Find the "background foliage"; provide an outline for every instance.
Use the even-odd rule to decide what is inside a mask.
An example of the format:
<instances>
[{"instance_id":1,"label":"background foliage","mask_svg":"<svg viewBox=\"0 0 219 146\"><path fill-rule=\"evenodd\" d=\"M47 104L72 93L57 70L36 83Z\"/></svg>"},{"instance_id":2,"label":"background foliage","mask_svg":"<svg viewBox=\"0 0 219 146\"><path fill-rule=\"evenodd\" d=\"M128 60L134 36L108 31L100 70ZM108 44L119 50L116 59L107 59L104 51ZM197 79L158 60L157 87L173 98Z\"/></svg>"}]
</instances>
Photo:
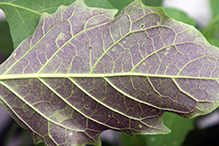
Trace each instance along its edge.
<instances>
[{"instance_id":1,"label":"background foliage","mask_svg":"<svg viewBox=\"0 0 219 146\"><path fill-rule=\"evenodd\" d=\"M7 22L4 20L0 21L0 62L3 62L11 53L21 42L23 40L32 34L34 30L38 23L40 17L43 12L54 13L60 5L69 5L76 0L40 0L36 1L24 0L15 0L11 3L10 0L1 0L0 4L0 8L4 10L7 18ZM122 144L125 146L131 146L135 145L142 146L176 146L185 145L190 146L201 145L205 144L206 139L199 139L199 143L193 143L197 136L209 135L219 132L218 127L202 131L195 129L194 124L195 120L193 119L191 120L182 118L176 115L167 112L164 116L164 122L166 126L172 129L172 133L168 135L164 135L148 136L138 135L133 139L126 135L122 133ZM211 4L213 13L213 18L211 22L204 28L200 30L210 43L214 45L219 47L219 12L218 8L219 4L218 0L211 0ZM22 135L22 141L25 142L30 138L28 134L23 130L13 121L7 125L9 126L4 128L4 134L0 135L0 145L4 145L7 146L7 144L10 140L17 132ZM126 6L134 0L85 0L85 3L89 6L105 8L122 10ZM175 9L165 8L166 14L175 19L195 26L195 21L189 17L183 12ZM152 6L161 6L163 0L143 0L144 4ZM218 143L213 141L219 137L212 137L210 145L218 145ZM187 137L187 135L190 131L190 133ZM23 143L24 146L27 143Z\"/></svg>"}]
</instances>

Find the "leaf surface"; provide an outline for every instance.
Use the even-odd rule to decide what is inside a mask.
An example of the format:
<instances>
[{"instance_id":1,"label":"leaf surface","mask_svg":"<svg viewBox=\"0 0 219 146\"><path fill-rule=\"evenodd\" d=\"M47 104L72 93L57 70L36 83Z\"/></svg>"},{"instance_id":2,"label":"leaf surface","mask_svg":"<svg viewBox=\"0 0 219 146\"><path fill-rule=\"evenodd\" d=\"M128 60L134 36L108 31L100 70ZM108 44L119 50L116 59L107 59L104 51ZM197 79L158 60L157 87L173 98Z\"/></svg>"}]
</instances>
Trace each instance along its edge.
<instances>
[{"instance_id":1,"label":"leaf surface","mask_svg":"<svg viewBox=\"0 0 219 146\"><path fill-rule=\"evenodd\" d=\"M211 112L218 106L219 95L218 72L218 61L219 53L217 48L210 45L194 27L176 21L166 16L161 8L145 7L141 1L137 0L130 4L115 19L114 17L118 10L94 8L87 7L82 0L78 0L68 7L62 6L52 15L44 13L41 18L38 26L32 36L23 41L13 53L9 59L0 66L0 101L12 116L22 126L30 131L36 144L41 141L48 145L83 145L87 144L101 145L99 136L102 131L109 129L121 131L132 136L136 134L165 134L171 131L163 125L162 119L164 112L171 112L186 118L190 118Z\"/></svg>"},{"instance_id":2,"label":"leaf surface","mask_svg":"<svg viewBox=\"0 0 219 146\"><path fill-rule=\"evenodd\" d=\"M13 50L13 45L9 30L8 24L7 21L0 20L0 65L3 62L9 57Z\"/></svg>"},{"instance_id":3,"label":"leaf surface","mask_svg":"<svg viewBox=\"0 0 219 146\"><path fill-rule=\"evenodd\" d=\"M8 56L12 53L13 49L13 45L10 34L8 25L7 21L0 20L0 33L1 31L0 36L0 54L3 55Z\"/></svg>"}]
</instances>

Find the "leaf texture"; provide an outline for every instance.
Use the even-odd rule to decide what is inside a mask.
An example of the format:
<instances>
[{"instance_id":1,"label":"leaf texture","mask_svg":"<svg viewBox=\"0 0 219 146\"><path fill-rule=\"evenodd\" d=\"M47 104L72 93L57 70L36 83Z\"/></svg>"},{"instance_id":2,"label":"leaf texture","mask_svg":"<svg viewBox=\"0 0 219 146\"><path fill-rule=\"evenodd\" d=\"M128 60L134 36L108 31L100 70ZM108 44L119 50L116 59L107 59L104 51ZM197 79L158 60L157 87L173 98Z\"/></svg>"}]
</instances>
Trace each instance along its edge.
<instances>
[{"instance_id":1,"label":"leaf texture","mask_svg":"<svg viewBox=\"0 0 219 146\"><path fill-rule=\"evenodd\" d=\"M217 107L219 99L218 69L218 61L219 55L218 48L211 46L197 30L193 27L174 20L165 15L162 9L144 6L140 0L136 0L128 6L115 18L116 10L111 10L87 7L82 0L78 0L68 7L62 6L52 15L44 13L33 35L22 42L7 61L0 66L0 101L19 124L30 131L36 143L42 141L47 145L57 145L61 146L90 144L101 145L99 136L102 131L109 129L120 131L132 136L139 133L148 134L168 133L171 131L162 123L163 112L171 112L186 118L191 118L203 114L209 113Z\"/></svg>"}]
</instances>

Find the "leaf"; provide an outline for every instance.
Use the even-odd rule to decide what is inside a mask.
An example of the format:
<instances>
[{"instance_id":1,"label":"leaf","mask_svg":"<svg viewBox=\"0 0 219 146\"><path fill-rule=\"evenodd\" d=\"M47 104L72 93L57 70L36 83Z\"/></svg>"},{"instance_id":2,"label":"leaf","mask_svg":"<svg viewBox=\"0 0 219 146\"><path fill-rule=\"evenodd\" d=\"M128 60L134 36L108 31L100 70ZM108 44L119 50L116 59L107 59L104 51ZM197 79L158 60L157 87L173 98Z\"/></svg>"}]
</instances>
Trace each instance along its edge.
<instances>
[{"instance_id":1,"label":"leaf","mask_svg":"<svg viewBox=\"0 0 219 146\"><path fill-rule=\"evenodd\" d=\"M189 132L190 131L194 129L194 125L193 120L189 119L185 119L176 115L175 115L171 113L165 113L163 120L166 125L172 129L172 133L171 133L167 135L158 135L152 136L150 135L146 137L147 139L147 146L182 146L182 142L183 143L186 136Z\"/></svg>"},{"instance_id":2,"label":"leaf","mask_svg":"<svg viewBox=\"0 0 219 146\"><path fill-rule=\"evenodd\" d=\"M219 15L215 17L211 20L211 21L202 31L203 34L209 42L211 40L213 39L217 39L218 42L219 38L218 36L219 32ZM212 45L218 45L216 44L218 43L214 44Z\"/></svg>"},{"instance_id":3,"label":"leaf","mask_svg":"<svg viewBox=\"0 0 219 146\"><path fill-rule=\"evenodd\" d=\"M135 0L108 0L113 7L119 10L117 11L120 13L123 8ZM145 5L152 6L161 6L161 5L163 1L164 0L152 0L154 1L148 0L142 0L142 1Z\"/></svg>"},{"instance_id":4,"label":"leaf","mask_svg":"<svg viewBox=\"0 0 219 146\"><path fill-rule=\"evenodd\" d=\"M211 8L211 9L213 12L213 17L216 17L219 13L219 8L218 10L219 2L218 0L210 0Z\"/></svg>"},{"instance_id":5,"label":"leaf","mask_svg":"<svg viewBox=\"0 0 219 146\"><path fill-rule=\"evenodd\" d=\"M213 13L213 17L209 24L206 26L205 27L202 31L203 34L206 38L211 44L216 46L219 47L219 42L218 44L219 38L218 36L219 32L219 15L218 6L219 4L217 0L212 0L210 1L211 3L211 9Z\"/></svg>"},{"instance_id":6,"label":"leaf","mask_svg":"<svg viewBox=\"0 0 219 146\"><path fill-rule=\"evenodd\" d=\"M145 5L152 6L162 6L163 0L142 0L142 1Z\"/></svg>"},{"instance_id":7,"label":"leaf","mask_svg":"<svg viewBox=\"0 0 219 146\"><path fill-rule=\"evenodd\" d=\"M210 44L214 45L218 47L219 47L219 40L216 38L209 38L208 40Z\"/></svg>"},{"instance_id":8,"label":"leaf","mask_svg":"<svg viewBox=\"0 0 219 146\"><path fill-rule=\"evenodd\" d=\"M13 49L13 46L10 34L8 25L7 21L0 20L0 54L3 55L8 56L12 53Z\"/></svg>"},{"instance_id":9,"label":"leaf","mask_svg":"<svg viewBox=\"0 0 219 146\"><path fill-rule=\"evenodd\" d=\"M16 49L21 42L21 41L32 35L36 27L43 12L52 13L54 13L60 5L69 5L76 0L63 0L65 1L57 0L39 0L35 1L29 0L12 0L14 1L8 0L1 0L0 3L0 8L4 11L7 18L7 20L9 24L13 42ZM89 6L107 8L113 8L110 3L106 0L85 0L85 1Z\"/></svg>"},{"instance_id":10,"label":"leaf","mask_svg":"<svg viewBox=\"0 0 219 146\"><path fill-rule=\"evenodd\" d=\"M108 0L111 5L116 9L118 9L119 14L120 13L122 9L135 0Z\"/></svg>"},{"instance_id":11,"label":"leaf","mask_svg":"<svg viewBox=\"0 0 219 146\"><path fill-rule=\"evenodd\" d=\"M172 8L163 8L166 14L171 17L178 21L180 21L191 25L195 26L195 20L190 17L184 12L180 10Z\"/></svg>"},{"instance_id":12,"label":"leaf","mask_svg":"<svg viewBox=\"0 0 219 146\"><path fill-rule=\"evenodd\" d=\"M9 29L7 22L2 20L2 22L0 19L0 64L6 60L8 56L12 53L13 49L13 46L10 34Z\"/></svg>"},{"instance_id":13,"label":"leaf","mask_svg":"<svg viewBox=\"0 0 219 146\"><path fill-rule=\"evenodd\" d=\"M22 42L7 61L0 66L0 92L1 102L14 119L23 127L31 132L35 143L42 141L47 145L83 145L88 144L101 145L99 134L106 129L111 129L124 132L131 136L138 134L164 134L171 131L163 125L162 119L164 112L171 112L187 118L191 118L203 114L209 113L217 107L219 90L218 79L218 48L210 45L194 27L176 21L166 16L161 8L145 7L140 0L135 1L125 8L117 17L113 18L117 11L110 9L90 8L85 5L82 0L78 0L69 7L62 6L52 15L44 13L33 35Z\"/></svg>"}]
</instances>

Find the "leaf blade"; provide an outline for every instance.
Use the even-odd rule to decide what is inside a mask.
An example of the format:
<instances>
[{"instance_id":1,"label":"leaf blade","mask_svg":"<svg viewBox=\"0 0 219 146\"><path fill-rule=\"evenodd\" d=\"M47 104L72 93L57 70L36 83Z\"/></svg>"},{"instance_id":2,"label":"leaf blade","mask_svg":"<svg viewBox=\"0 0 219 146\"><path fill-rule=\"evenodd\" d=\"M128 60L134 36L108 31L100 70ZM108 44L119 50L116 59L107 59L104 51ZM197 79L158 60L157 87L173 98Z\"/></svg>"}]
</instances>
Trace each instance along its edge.
<instances>
[{"instance_id":1,"label":"leaf blade","mask_svg":"<svg viewBox=\"0 0 219 146\"><path fill-rule=\"evenodd\" d=\"M166 16L161 8L145 7L141 2L137 0L124 9L114 20L115 10L107 10L87 7L82 1L78 0L69 7L62 6L52 15L44 13L34 34L22 42L9 59L0 66L0 91L1 101L9 111L26 128L31 132L36 142L51 143L55 145L62 145L66 143L78 145L93 144L100 145L99 134L106 129L118 130L132 136L139 133L146 134L169 133L169 129L163 125L162 119L164 112L171 112L187 118L191 118L198 115L208 113L218 106L218 77L215 65L219 54L217 48L210 45L194 27L176 21ZM35 124L36 119L39 124Z\"/></svg>"}]
</instances>

